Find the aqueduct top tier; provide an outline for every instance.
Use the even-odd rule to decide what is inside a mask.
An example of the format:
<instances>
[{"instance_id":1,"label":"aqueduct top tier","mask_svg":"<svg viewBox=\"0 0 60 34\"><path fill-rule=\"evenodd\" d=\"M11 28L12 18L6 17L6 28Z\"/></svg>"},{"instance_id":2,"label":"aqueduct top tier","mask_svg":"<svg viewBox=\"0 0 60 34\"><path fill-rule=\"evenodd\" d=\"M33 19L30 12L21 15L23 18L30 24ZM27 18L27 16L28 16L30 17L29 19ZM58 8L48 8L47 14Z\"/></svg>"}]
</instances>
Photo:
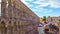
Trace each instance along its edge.
<instances>
[{"instance_id":1,"label":"aqueduct top tier","mask_svg":"<svg viewBox=\"0 0 60 34\"><path fill-rule=\"evenodd\" d=\"M1 0L1 16L7 18L5 17L11 18L15 18L13 17L17 18L21 18L20 17L21 12L25 12L31 15L32 16L37 17L26 5L22 2L20 1L22 0ZM16 10L15 11L15 9L16 9Z\"/></svg>"}]
</instances>

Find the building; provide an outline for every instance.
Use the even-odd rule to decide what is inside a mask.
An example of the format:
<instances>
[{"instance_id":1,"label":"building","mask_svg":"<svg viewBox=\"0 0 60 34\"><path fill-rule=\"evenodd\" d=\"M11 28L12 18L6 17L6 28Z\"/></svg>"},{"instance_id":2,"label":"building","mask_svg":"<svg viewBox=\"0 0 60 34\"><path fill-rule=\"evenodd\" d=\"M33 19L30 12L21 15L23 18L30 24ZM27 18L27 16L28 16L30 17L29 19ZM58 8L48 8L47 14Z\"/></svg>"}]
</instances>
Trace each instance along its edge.
<instances>
[{"instance_id":1,"label":"building","mask_svg":"<svg viewBox=\"0 0 60 34\"><path fill-rule=\"evenodd\" d=\"M59 21L60 17L55 17L57 16L53 17L47 17L46 20L47 22L51 22L56 23Z\"/></svg>"},{"instance_id":2,"label":"building","mask_svg":"<svg viewBox=\"0 0 60 34\"><path fill-rule=\"evenodd\" d=\"M32 12L23 2L20 1L22 0L1 0L0 4L1 6L1 10L0 23L0 34L36 34L39 21L39 17Z\"/></svg>"}]
</instances>

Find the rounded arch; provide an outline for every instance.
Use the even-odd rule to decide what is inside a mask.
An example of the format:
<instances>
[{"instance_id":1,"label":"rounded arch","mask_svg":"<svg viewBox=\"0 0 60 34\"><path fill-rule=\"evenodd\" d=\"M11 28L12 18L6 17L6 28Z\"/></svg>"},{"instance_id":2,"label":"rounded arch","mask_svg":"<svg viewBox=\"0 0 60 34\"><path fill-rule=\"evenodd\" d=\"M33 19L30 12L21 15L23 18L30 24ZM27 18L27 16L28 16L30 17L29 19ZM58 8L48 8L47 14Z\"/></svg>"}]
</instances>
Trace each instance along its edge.
<instances>
[{"instance_id":1,"label":"rounded arch","mask_svg":"<svg viewBox=\"0 0 60 34\"><path fill-rule=\"evenodd\" d=\"M11 26L11 21L10 22L9 20L8 25Z\"/></svg>"},{"instance_id":2,"label":"rounded arch","mask_svg":"<svg viewBox=\"0 0 60 34\"><path fill-rule=\"evenodd\" d=\"M1 26L5 27L3 26L5 26L5 22L3 21L1 21Z\"/></svg>"},{"instance_id":3,"label":"rounded arch","mask_svg":"<svg viewBox=\"0 0 60 34\"><path fill-rule=\"evenodd\" d=\"M20 21L18 21L18 25L20 25Z\"/></svg>"},{"instance_id":4,"label":"rounded arch","mask_svg":"<svg viewBox=\"0 0 60 34\"><path fill-rule=\"evenodd\" d=\"M14 26L16 26L16 20L14 23Z\"/></svg>"}]
</instances>

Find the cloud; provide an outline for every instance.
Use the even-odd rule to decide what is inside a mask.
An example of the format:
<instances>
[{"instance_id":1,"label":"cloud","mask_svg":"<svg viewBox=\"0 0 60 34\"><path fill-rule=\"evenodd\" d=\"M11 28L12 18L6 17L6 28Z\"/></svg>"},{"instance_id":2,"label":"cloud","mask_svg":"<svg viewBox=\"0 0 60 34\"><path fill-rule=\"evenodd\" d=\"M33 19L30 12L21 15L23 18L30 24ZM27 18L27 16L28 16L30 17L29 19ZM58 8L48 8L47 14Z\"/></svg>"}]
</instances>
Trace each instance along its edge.
<instances>
[{"instance_id":1,"label":"cloud","mask_svg":"<svg viewBox=\"0 0 60 34\"><path fill-rule=\"evenodd\" d=\"M36 4L40 4L38 5L45 7L43 6L48 6L49 2L48 4L48 1L42 0L38 0L32 3Z\"/></svg>"},{"instance_id":2,"label":"cloud","mask_svg":"<svg viewBox=\"0 0 60 34\"><path fill-rule=\"evenodd\" d=\"M58 9L60 8L60 0L22 0L23 3L26 4L34 13L37 14L38 16L40 15L40 16L47 15L48 16L48 15L55 15L56 13L55 13L56 11L55 11L55 8L56 10L59 11L59 10L57 10ZM54 12L55 11L55 12Z\"/></svg>"},{"instance_id":3,"label":"cloud","mask_svg":"<svg viewBox=\"0 0 60 34\"><path fill-rule=\"evenodd\" d=\"M50 13L49 14L53 12L53 10L52 9L40 8L31 8L33 12L34 12L38 13L37 12L46 14Z\"/></svg>"},{"instance_id":4,"label":"cloud","mask_svg":"<svg viewBox=\"0 0 60 34\"><path fill-rule=\"evenodd\" d=\"M21 0L21 2L26 3L24 0Z\"/></svg>"},{"instance_id":5,"label":"cloud","mask_svg":"<svg viewBox=\"0 0 60 34\"><path fill-rule=\"evenodd\" d=\"M60 0L38 0L35 2L32 3L38 4L43 7L48 6L48 5L53 8L60 8Z\"/></svg>"},{"instance_id":6,"label":"cloud","mask_svg":"<svg viewBox=\"0 0 60 34\"><path fill-rule=\"evenodd\" d=\"M48 6L49 3L48 2L47 4L48 0L44 1L45 0L39 0L32 2L31 0L29 1L33 3L34 4L25 3L27 2L23 1L26 5L27 4L30 9L35 12L44 13L50 13L54 11L52 10L51 10L43 8L43 7ZM34 5L37 4L36 6ZM28 1L29 0L27 0L27 1ZM46 3L46 1L47 1L47 2ZM39 2L40 2L40 3L39 4ZM42 4L42 2L43 2L43 3ZM45 3L45 4L44 5L44 3Z\"/></svg>"},{"instance_id":7,"label":"cloud","mask_svg":"<svg viewBox=\"0 0 60 34\"><path fill-rule=\"evenodd\" d=\"M33 0L24 0L24 2L26 5L27 3L25 1L29 1L33 3L35 4L39 4L39 6L44 7L48 6L52 8L60 8L60 0L36 0L33 2L32 2ZM22 1L23 1L23 0L22 0Z\"/></svg>"},{"instance_id":8,"label":"cloud","mask_svg":"<svg viewBox=\"0 0 60 34\"><path fill-rule=\"evenodd\" d=\"M41 13L48 14L49 12L49 14L53 12L53 10L47 9L43 9L39 11L41 11Z\"/></svg>"},{"instance_id":9,"label":"cloud","mask_svg":"<svg viewBox=\"0 0 60 34\"><path fill-rule=\"evenodd\" d=\"M1 3L1 0L0 1Z\"/></svg>"},{"instance_id":10,"label":"cloud","mask_svg":"<svg viewBox=\"0 0 60 34\"><path fill-rule=\"evenodd\" d=\"M56 1L50 1L50 5L49 3L50 7L56 8L60 8L60 2ZM60 1L60 0L59 0L59 1Z\"/></svg>"}]
</instances>

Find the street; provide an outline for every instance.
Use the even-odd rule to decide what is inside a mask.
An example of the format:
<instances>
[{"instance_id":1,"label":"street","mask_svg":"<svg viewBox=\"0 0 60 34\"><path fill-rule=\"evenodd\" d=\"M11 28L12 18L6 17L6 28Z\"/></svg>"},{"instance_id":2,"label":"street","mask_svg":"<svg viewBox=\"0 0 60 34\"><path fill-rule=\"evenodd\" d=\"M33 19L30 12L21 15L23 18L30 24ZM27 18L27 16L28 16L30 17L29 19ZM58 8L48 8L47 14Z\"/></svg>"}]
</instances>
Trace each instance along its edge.
<instances>
[{"instance_id":1,"label":"street","mask_svg":"<svg viewBox=\"0 0 60 34\"><path fill-rule=\"evenodd\" d=\"M43 27L38 27L38 30L39 34L44 34L44 32L43 29L44 31Z\"/></svg>"}]
</instances>

